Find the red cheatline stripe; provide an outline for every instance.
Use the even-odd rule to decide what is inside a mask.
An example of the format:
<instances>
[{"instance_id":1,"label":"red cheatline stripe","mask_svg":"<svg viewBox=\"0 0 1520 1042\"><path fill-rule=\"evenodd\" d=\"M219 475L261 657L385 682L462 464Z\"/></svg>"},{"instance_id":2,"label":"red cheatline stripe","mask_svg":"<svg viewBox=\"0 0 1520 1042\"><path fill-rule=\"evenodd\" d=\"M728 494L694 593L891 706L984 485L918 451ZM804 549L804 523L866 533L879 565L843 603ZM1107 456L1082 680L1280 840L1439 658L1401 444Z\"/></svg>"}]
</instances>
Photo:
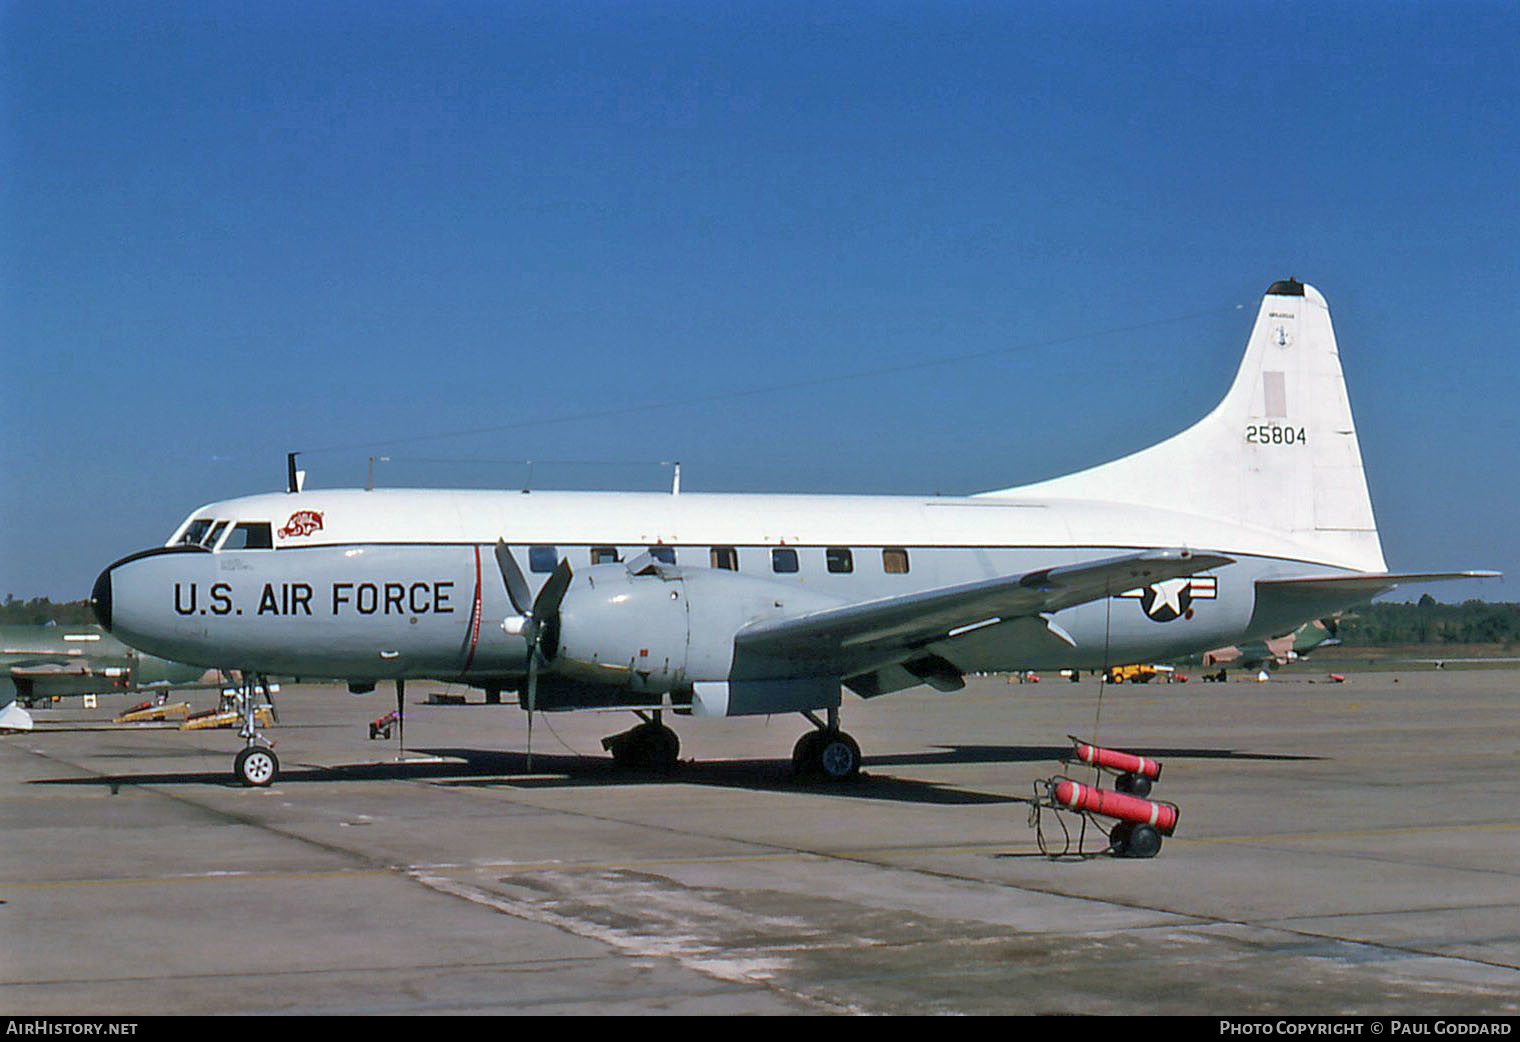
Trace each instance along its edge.
<instances>
[{"instance_id":1,"label":"red cheatline stripe","mask_svg":"<svg viewBox=\"0 0 1520 1042\"><path fill-rule=\"evenodd\" d=\"M468 674L473 662L477 647L482 611L481 568L480 549L478 543L474 546L475 560L475 580L473 604L470 625L470 638L468 656L461 672L461 676Z\"/></svg>"}]
</instances>

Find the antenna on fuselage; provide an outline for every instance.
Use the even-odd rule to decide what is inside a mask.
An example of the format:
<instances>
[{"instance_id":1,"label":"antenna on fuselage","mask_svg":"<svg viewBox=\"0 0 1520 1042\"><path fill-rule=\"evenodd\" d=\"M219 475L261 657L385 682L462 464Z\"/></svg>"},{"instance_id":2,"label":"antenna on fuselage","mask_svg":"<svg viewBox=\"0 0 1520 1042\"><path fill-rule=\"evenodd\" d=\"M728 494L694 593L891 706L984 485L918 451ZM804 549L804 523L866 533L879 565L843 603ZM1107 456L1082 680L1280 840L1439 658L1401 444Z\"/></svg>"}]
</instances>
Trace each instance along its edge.
<instances>
[{"instance_id":1,"label":"antenna on fuselage","mask_svg":"<svg viewBox=\"0 0 1520 1042\"><path fill-rule=\"evenodd\" d=\"M377 459L381 462L390 462L390 456L381 456L377 457L372 455L368 457L368 466L367 479L365 489L367 491L373 491L374 485L375 464Z\"/></svg>"},{"instance_id":2,"label":"antenna on fuselage","mask_svg":"<svg viewBox=\"0 0 1520 1042\"><path fill-rule=\"evenodd\" d=\"M296 464L296 458L300 453L291 451L287 456L287 493L294 493L299 492L303 483L304 474L297 471Z\"/></svg>"}]
</instances>

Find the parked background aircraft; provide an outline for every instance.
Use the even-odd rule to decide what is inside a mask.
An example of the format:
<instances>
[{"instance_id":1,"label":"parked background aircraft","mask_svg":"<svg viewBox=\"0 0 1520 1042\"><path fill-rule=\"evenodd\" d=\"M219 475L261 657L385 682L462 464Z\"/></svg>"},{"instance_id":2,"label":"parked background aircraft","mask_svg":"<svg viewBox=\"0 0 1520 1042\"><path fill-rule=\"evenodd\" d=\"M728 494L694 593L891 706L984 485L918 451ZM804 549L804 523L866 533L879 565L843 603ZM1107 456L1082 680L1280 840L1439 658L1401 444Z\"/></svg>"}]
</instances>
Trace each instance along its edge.
<instances>
[{"instance_id":1,"label":"parked background aircraft","mask_svg":"<svg viewBox=\"0 0 1520 1042\"><path fill-rule=\"evenodd\" d=\"M1409 581L1473 577L1480 573L1391 574L1384 562L1327 305L1316 290L1291 279L1272 284L1263 300L1235 380L1217 408L1189 429L1131 456L1065 477L969 497L825 496L306 489L212 503L193 512L163 547L132 554L102 571L92 597L101 622L134 644L168 656L247 672L335 677L366 687L420 677L456 680L492 691L517 687L528 715L549 710L622 707L643 714L645 723L606 742L618 760L669 766L679 746L661 711L723 716L802 713L813 725L793 750L798 768L837 779L857 773L860 749L838 725L842 686L867 699L918 685L954 691L968 672L1101 667L1117 662L1164 660L1273 636ZM250 784L267 784L279 766L258 735L249 707L236 770Z\"/></svg>"},{"instance_id":2,"label":"parked background aircraft","mask_svg":"<svg viewBox=\"0 0 1520 1042\"><path fill-rule=\"evenodd\" d=\"M1319 647L1339 645L1337 620L1333 617L1308 621L1290 633L1281 636L1230 647L1215 649L1204 654L1201 660L1203 666L1216 666L1255 670L1265 667L1279 667L1302 658Z\"/></svg>"},{"instance_id":3,"label":"parked background aircraft","mask_svg":"<svg viewBox=\"0 0 1520 1042\"><path fill-rule=\"evenodd\" d=\"M222 678L216 670L165 659L130 648L100 626L92 624L0 625L0 730L29 730L33 723L24 708L55 697L95 694L125 693L189 686L219 686Z\"/></svg>"}]
</instances>

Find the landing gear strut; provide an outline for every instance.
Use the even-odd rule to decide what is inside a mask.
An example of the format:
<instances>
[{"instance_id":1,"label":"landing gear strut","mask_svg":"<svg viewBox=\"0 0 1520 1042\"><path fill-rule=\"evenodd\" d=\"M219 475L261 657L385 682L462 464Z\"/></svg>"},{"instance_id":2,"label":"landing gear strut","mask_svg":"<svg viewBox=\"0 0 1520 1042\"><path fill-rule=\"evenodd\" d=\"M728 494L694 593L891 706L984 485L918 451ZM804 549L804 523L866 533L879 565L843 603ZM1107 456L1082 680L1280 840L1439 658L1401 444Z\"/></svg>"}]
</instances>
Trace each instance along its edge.
<instances>
[{"instance_id":1,"label":"landing gear strut","mask_svg":"<svg viewBox=\"0 0 1520 1042\"><path fill-rule=\"evenodd\" d=\"M279 772L279 762L273 751L273 744L258 731L256 713L258 705L254 694L262 692L263 702L274 708L267 678L261 674L243 673L234 701L243 718L239 734L246 742L245 748L238 753L234 761L234 775L242 784L252 787L267 787L277 779Z\"/></svg>"},{"instance_id":2,"label":"landing gear strut","mask_svg":"<svg viewBox=\"0 0 1520 1042\"><path fill-rule=\"evenodd\" d=\"M603 748L612 754L615 763L621 767L650 770L663 773L673 770L677 764L680 746L679 738L671 728L663 724L661 711L655 709L650 716L641 711L637 713L644 722L628 731L602 739Z\"/></svg>"},{"instance_id":3,"label":"landing gear strut","mask_svg":"<svg viewBox=\"0 0 1520 1042\"><path fill-rule=\"evenodd\" d=\"M801 778L840 782L853 779L859 775L861 759L860 748L853 738L839 729L838 710L832 707L828 712L828 723L821 722L810 712L802 713L815 727L814 731L804 734L797 742L793 752L793 763L796 774Z\"/></svg>"}]
</instances>

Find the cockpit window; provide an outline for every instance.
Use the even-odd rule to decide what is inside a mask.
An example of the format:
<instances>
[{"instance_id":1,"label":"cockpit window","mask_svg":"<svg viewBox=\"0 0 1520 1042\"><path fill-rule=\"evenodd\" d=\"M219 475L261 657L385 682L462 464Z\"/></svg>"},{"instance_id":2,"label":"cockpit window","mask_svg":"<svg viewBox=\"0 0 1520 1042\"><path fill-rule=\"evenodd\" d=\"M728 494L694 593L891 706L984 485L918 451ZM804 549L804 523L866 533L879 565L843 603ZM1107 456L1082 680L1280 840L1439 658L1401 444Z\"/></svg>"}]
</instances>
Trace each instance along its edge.
<instances>
[{"instance_id":1,"label":"cockpit window","mask_svg":"<svg viewBox=\"0 0 1520 1042\"><path fill-rule=\"evenodd\" d=\"M273 545L271 526L270 522L241 522L236 524L221 550L272 549Z\"/></svg>"},{"instance_id":2,"label":"cockpit window","mask_svg":"<svg viewBox=\"0 0 1520 1042\"><path fill-rule=\"evenodd\" d=\"M185 529L178 541L178 545L200 545L212 525L212 521L208 519L194 519Z\"/></svg>"},{"instance_id":3,"label":"cockpit window","mask_svg":"<svg viewBox=\"0 0 1520 1042\"><path fill-rule=\"evenodd\" d=\"M225 530L227 525L227 521L220 521L215 523L209 534L202 541L201 545L214 548L216 544Z\"/></svg>"}]
</instances>

